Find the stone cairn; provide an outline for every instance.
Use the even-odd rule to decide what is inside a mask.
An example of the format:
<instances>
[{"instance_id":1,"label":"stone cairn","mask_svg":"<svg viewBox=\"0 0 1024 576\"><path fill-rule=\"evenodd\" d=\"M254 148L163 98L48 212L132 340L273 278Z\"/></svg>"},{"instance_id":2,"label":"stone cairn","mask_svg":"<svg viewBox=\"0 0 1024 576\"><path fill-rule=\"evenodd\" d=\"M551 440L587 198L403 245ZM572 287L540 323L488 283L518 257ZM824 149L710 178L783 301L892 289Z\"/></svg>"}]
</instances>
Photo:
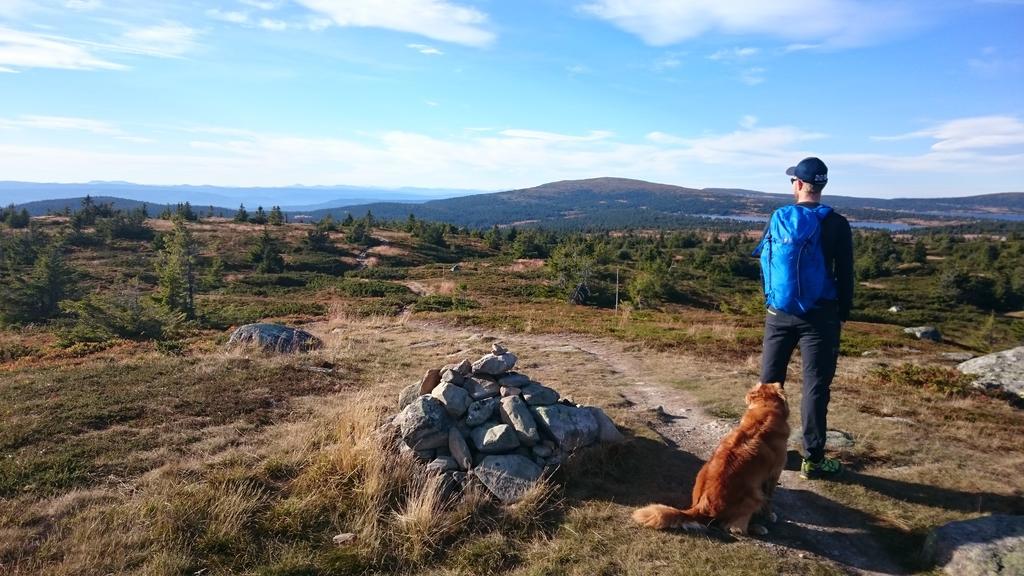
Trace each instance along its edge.
<instances>
[{"instance_id":1,"label":"stone cairn","mask_svg":"<svg viewBox=\"0 0 1024 576\"><path fill-rule=\"evenodd\" d=\"M399 394L400 413L390 422L400 439L399 450L410 453L430 470L441 475L445 490L454 493L476 479L504 504L516 503L543 477L557 468L576 450L590 445L623 441L623 436L601 408L575 405L557 392L513 370L518 357L498 344L492 344L492 352L471 363L467 360L427 372L420 382L410 385Z\"/></svg>"}]
</instances>

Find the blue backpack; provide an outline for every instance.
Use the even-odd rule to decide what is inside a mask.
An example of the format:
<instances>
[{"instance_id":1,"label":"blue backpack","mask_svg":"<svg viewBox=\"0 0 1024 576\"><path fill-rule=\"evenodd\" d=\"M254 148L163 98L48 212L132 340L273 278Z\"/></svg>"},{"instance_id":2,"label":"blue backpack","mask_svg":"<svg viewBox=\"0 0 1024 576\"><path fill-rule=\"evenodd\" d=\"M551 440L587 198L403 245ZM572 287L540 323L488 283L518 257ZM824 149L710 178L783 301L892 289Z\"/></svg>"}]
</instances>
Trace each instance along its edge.
<instances>
[{"instance_id":1,"label":"blue backpack","mask_svg":"<svg viewBox=\"0 0 1024 576\"><path fill-rule=\"evenodd\" d=\"M796 205L787 205L773 212L763 238L752 255L760 257L766 304L771 308L795 315L802 315L812 310L819 299L836 299L836 288L832 275L826 268L821 243L821 223L833 210L824 204L813 208Z\"/></svg>"}]
</instances>

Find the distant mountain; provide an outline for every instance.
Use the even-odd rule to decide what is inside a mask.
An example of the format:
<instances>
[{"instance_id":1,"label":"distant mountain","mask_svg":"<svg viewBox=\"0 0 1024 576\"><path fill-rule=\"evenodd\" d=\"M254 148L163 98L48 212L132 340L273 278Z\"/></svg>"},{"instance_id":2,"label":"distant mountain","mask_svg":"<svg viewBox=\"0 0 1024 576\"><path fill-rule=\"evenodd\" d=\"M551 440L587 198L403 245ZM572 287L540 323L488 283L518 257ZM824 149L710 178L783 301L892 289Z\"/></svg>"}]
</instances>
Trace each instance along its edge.
<instances>
[{"instance_id":1,"label":"distant mountain","mask_svg":"<svg viewBox=\"0 0 1024 576\"><path fill-rule=\"evenodd\" d=\"M252 210L261 205L268 209L275 204L290 210L310 210L347 205L386 201L417 203L435 199L477 194L479 190L421 188L384 188L343 186L237 187L175 185L171 186L145 185L122 182L54 183L39 183L0 181L0 205L19 204L56 198L79 198L88 195L96 197L113 197L159 205L189 201L195 206L231 206L235 209L242 203Z\"/></svg>"},{"instance_id":2,"label":"distant mountain","mask_svg":"<svg viewBox=\"0 0 1024 576\"><path fill-rule=\"evenodd\" d=\"M400 221L412 214L419 219L445 222L476 228L488 228L494 225L540 225L555 228L578 228L671 227L706 222L705 218L735 218L758 221L780 206L792 202L792 196L748 190L716 188L696 189L622 178L596 178L549 183L533 188L414 202L347 202L341 199L310 206L284 208L291 219L302 215L315 221L329 214L340 221L347 213L359 217L370 211L378 218ZM841 211L853 221L887 223L926 220L954 221L993 218L1024 221L1024 192L937 199L881 199L834 196L826 194L825 201ZM76 210L81 204L81 197L24 203L33 215L62 211L65 204ZM173 204L189 198L169 194L194 187L166 187L167 196L149 203L151 214L157 214L168 201ZM135 207L140 201L97 194L95 202L114 202L116 207ZM232 216L238 204L215 203L215 212ZM208 203L193 202L194 208L202 214L208 210ZM259 203L245 202L251 213ZM261 203L267 210L271 203Z\"/></svg>"},{"instance_id":3,"label":"distant mountain","mask_svg":"<svg viewBox=\"0 0 1024 576\"><path fill-rule=\"evenodd\" d=\"M49 214L59 214L64 212L66 208L72 212L81 208L84 197L74 197L34 201L16 205L18 209L25 208L31 216L39 216ZM155 203L108 196L91 196L92 201L96 204L111 204L115 209L129 211L145 205L151 217L157 216L167 204L166 202ZM214 215L222 215L231 218L237 210L237 206L233 207L222 207L214 206ZM199 206L193 205L193 209L202 215L206 215L211 207L205 205ZM169 204L173 207L177 202Z\"/></svg>"},{"instance_id":4,"label":"distant mountain","mask_svg":"<svg viewBox=\"0 0 1024 576\"><path fill-rule=\"evenodd\" d=\"M382 202L305 212L315 220L329 214L342 219L348 212L358 217L370 211L377 217L388 219L405 219L411 214L420 219L440 221L477 228L520 223L562 228L574 227L610 228L691 224L698 217L737 217L755 219L766 216L777 207L792 202L792 196L739 189L695 189L621 178L596 178L592 179L555 182L526 189L429 201L421 204ZM1005 193L969 197L934 199L872 199L826 195L826 201L854 220L888 222L923 218L940 219L979 219L990 217L1024 220L1024 193Z\"/></svg>"}]
</instances>

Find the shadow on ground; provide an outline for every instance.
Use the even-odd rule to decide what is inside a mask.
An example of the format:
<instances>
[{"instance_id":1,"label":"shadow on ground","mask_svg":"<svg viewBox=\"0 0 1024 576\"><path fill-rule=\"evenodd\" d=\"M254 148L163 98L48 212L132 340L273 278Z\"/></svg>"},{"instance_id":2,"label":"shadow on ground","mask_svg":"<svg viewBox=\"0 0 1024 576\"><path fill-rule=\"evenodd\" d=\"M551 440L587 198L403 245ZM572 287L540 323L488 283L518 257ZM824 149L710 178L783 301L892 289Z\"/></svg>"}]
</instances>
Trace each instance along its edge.
<instances>
[{"instance_id":1,"label":"shadow on ground","mask_svg":"<svg viewBox=\"0 0 1024 576\"><path fill-rule=\"evenodd\" d=\"M781 520L770 527L770 534L762 540L768 543L807 552L857 570L886 574L904 574L915 567L894 561L889 550L919 547L915 536L887 525L865 512L847 507L812 491L780 487L775 494L775 507ZM566 482L569 497L578 500L605 500L632 508L654 503L661 503L684 508L689 506L693 483L704 460L680 449L672 440L632 437L629 442L578 456ZM710 536L722 541L734 541L729 535L713 530L701 537Z\"/></svg>"}]
</instances>

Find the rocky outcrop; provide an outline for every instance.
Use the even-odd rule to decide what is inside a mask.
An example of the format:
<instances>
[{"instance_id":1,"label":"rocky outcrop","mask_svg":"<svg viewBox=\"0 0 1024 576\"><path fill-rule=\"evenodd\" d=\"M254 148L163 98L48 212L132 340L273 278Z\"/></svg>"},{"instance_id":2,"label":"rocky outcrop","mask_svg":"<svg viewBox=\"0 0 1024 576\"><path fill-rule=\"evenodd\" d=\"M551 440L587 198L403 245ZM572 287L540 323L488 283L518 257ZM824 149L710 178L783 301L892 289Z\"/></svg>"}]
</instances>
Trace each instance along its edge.
<instances>
[{"instance_id":1,"label":"rocky outcrop","mask_svg":"<svg viewBox=\"0 0 1024 576\"><path fill-rule=\"evenodd\" d=\"M959 371L966 374L977 375L972 385L987 391L1014 397L1019 400L1024 400L1024 345L1012 349L972 359L958 365Z\"/></svg>"},{"instance_id":2,"label":"rocky outcrop","mask_svg":"<svg viewBox=\"0 0 1024 576\"><path fill-rule=\"evenodd\" d=\"M952 522L935 529L929 534L924 547L924 553L927 560L948 574L958 576L1014 576L1024 574L1024 516L1002 515L993 515L971 520Z\"/></svg>"},{"instance_id":3,"label":"rocky outcrop","mask_svg":"<svg viewBox=\"0 0 1024 576\"><path fill-rule=\"evenodd\" d=\"M942 342L942 336L938 329L932 326L919 326L917 327L909 327L904 329L904 333L911 334L920 340L928 340L936 342Z\"/></svg>"},{"instance_id":4,"label":"rocky outcrop","mask_svg":"<svg viewBox=\"0 0 1024 576\"><path fill-rule=\"evenodd\" d=\"M256 323L242 326L236 329L229 338L228 346L252 346L261 348L267 351L286 353L301 352L319 348L323 345L320 339L303 330L276 324L264 323Z\"/></svg>"},{"instance_id":5,"label":"rocky outcrop","mask_svg":"<svg viewBox=\"0 0 1024 576\"><path fill-rule=\"evenodd\" d=\"M391 420L400 440L399 449L420 460L428 471L444 476L446 489L459 490L468 482L478 482L503 503L515 503L548 473L560 466L574 451L597 444L623 441L623 436L609 417L599 407L578 406L563 398L553 389L534 381L524 374L511 371L517 361L517 356L495 343L491 352L472 363L465 359L458 364L429 370L421 380L404 388L399 396L400 413Z\"/></svg>"}]
</instances>

